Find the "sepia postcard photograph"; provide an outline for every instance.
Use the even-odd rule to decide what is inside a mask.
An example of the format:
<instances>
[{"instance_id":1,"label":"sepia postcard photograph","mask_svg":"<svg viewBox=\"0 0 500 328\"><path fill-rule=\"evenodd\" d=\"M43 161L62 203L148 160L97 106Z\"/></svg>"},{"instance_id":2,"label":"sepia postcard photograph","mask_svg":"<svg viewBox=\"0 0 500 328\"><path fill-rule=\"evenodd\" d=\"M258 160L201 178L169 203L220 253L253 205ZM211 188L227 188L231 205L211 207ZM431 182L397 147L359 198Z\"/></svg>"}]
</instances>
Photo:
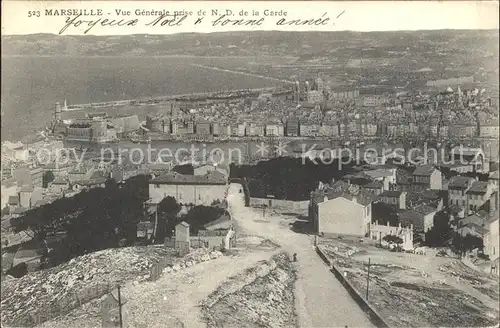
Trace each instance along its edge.
<instances>
[{"instance_id":1,"label":"sepia postcard photograph","mask_svg":"<svg viewBox=\"0 0 500 328\"><path fill-rule=\"evenodd\" d=\"M1 327L58 328L310 328L499 327L500 230L499 225L499 1L36 1L6 0L1 2Z\"/></svg>"}]
</instances>

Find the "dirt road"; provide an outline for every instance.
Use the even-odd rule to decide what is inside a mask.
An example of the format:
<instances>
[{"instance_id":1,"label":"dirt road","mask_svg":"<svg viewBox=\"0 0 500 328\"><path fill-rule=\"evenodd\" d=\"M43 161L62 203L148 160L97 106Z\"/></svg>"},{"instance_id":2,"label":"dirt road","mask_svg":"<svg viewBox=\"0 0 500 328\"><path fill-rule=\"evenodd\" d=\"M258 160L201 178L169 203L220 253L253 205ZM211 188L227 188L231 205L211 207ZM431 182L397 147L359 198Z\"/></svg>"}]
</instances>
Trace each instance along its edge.
<instances>
[{"instance_id":1,"label":"dirt road","mask_svg":"<svg viewBox=\"0 0 500 328\"><path fill-rule=\"evenodd\" d=\"M204 299L228 278L236 275L247 269L255 266L261 261L269 259L275 251L258 251L242 256L224 256L217 259L199 264L176 273L165 275L154 283L145 283L125 288L124 294L128 301L127 305L124 309L124 319L127 327L143 328L150 327L187 327L191 328L206 327L206 323L202 320L199 306Z\"/></svg>"},{"instance_id":2,"label":"dirt road","mask_svg":"<svg viewBox=\"0 0 500 328\"><path fill-rule=\"evenodd\" d=\"M313 237L291 231L288 227L280 223L264 217L262 211L244 206L244 194L239 192L241 184L231 184L229 190L227 198L231 214L238 226L245 232L267 238L281 245L283 249L291 254L296 253L298 257L298 279L296 283L296 306L299 318L300 327L310 328L329 327L374 327L366 315L348 294L345 289L315 252L313 245Z\"/></svg>"}]
</instances>

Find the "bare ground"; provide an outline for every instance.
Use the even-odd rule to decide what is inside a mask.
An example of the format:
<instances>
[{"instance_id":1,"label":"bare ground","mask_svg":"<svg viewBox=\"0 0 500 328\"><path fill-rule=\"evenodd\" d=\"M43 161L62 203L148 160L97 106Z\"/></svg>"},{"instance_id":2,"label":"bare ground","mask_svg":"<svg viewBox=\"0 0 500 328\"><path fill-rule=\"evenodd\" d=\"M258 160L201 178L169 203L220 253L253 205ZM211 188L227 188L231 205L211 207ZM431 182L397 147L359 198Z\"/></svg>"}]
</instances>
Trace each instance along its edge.
<instances>
[{"instance_id":1,"label":"bare ground","mask_svg":"<svg viewBox=\"0 0 500 328\"><path fill-rule=\"evenodd\" d=\"M378 248L366 240L362 243L354 240L325 239L321 238L320 245L334 262L336 266L345 272L348 278L358 290L365 295L366 291L368 271L368 258L371 262L368 299L389 324L398 327L424 327L429 326L452 327L477 327L492 326L498 322L498 282L496 277L472 269L453 259L392 252Z\"/></svg>"},{"instance_id":2,"label":"bare ground","mask_svg":"<svg viewBox=\"0 0 500 328\"><path fill-rule=\"evenodd\" d=\"M272 257L271 261L266 261L258 266L247 270L241 274L232 278L221 286L205 300L202 311L207 321L207 327L297 327L297 320L295 312L293 286L296 278L295 269L290 261L288 253L281 253ZM240 288L234 292L229 292L232 288ZM248 280L256 279L247 284Z\"/></svg>"},{"instance_id":3,"label":"bare ground","mask_svg":"<svg viewBox=\"0 0 500 328\"><path fill-rule=\"evenodd\" d=\"M277 246L258 236L239 236L237 248L221 257L189 267L174 273L165 274L156 281L138 283L130 282L122 287L122 295L127 299L127 303L123 306L124 327L143 328L156 327L160 328L167 327L175 328L188 327L206 327L206 323L202 316L200 305L205 298L220 286L224 285L227 278L238 274L254 267L263 261L267 260L276 252ZM101 327L101 316L100 312L101 300L96 299L81 306L67 314L44 323L41 327L54 328L73 327L78 328Z\"/></svg>"}]
</instances>

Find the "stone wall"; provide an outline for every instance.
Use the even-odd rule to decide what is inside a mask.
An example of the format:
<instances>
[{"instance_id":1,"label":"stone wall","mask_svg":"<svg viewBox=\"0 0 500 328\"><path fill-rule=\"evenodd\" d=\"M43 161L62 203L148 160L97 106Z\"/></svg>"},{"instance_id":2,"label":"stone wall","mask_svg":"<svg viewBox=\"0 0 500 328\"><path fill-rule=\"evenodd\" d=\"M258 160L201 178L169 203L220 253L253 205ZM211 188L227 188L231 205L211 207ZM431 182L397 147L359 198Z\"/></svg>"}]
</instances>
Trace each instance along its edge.
<instances>
[{"instance_id":1,"label":"stone wall","mask_svg":"<svg viewBox=\"0 0 500 328\"><path fill-rule=\"evenodd\" d=\"M267 198L260 198L250 197L250 207L261 207L266 206L267 208L271 208L283 210L307 210L309 205L309 201L293 201L277 199Z\"/></svg>"}]
</instances>

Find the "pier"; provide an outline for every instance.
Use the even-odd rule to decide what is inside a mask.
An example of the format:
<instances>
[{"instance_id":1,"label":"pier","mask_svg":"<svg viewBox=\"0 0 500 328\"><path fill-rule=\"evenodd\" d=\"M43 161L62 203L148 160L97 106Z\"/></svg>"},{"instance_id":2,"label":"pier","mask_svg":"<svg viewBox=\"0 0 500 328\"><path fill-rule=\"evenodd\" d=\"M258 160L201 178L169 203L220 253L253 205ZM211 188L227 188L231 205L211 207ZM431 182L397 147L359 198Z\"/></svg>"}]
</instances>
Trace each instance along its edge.
<instances>
[{"instance_id":1,"label":"pier","mask_svg":"<svg viewBox=\"0 0 500 328\"><path fill-rule=\"evenodd\" d=\"M100 108L133 105L137 106L155 104L160 104L165 102L176 101L184 102L208 100L224 100L244 97L255 96L262 92L270 92L277 89L274 87L263 88L245 89L210 92L195 93L181 94L165 96L124 100L119 100L95 103L77 104L69 105L61 111L74 111L92 108Z\"/></svg>"}]
</instances>

